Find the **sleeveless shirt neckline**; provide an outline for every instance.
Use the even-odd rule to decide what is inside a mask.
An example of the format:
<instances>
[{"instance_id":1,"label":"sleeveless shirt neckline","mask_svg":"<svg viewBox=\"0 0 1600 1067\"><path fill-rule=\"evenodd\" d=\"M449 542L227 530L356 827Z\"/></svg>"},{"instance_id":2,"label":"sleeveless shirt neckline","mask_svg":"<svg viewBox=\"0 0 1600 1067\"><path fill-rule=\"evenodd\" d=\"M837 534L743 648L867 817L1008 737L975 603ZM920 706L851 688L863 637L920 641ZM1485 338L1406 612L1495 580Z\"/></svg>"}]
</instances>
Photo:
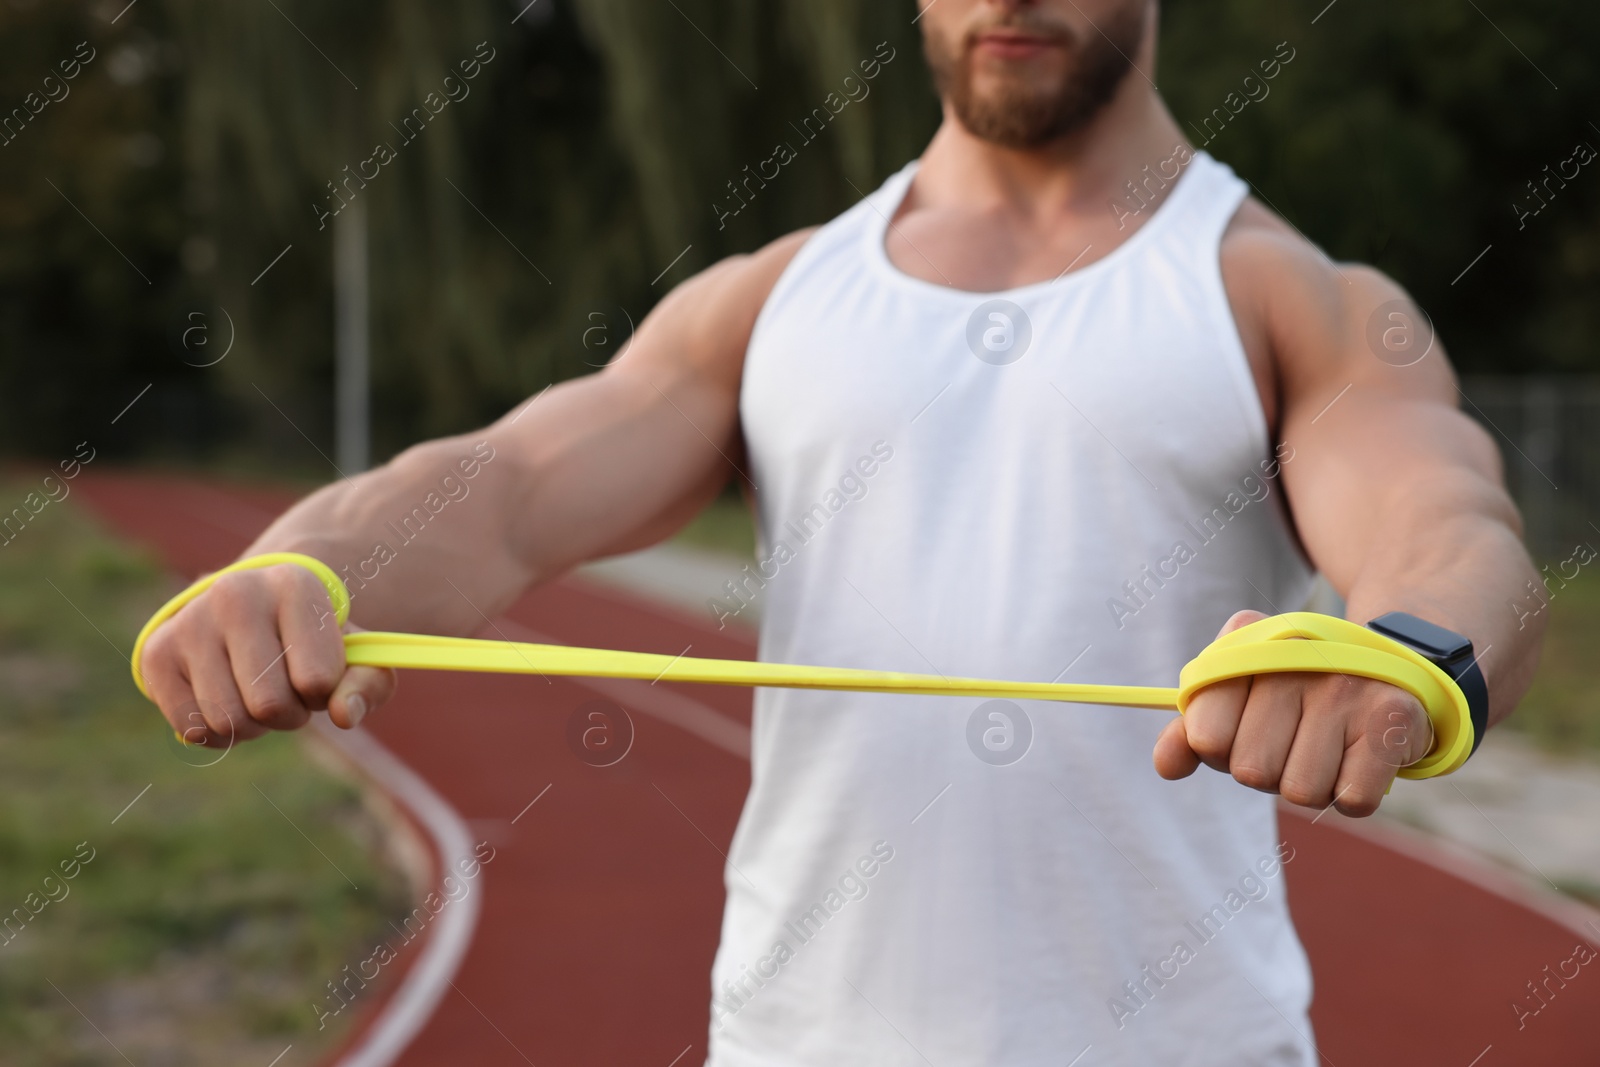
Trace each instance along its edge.
<instances>
[{"instance_id":1,"label":"sleeveless shirt neckline","mask_svg":"<svg viewBox=\"0 0 1600 1067\"><path fill-rule=\"evenodd\" d=\"M1197 164L1208 167L1213 162L1208 153L1197 150L1175 182L1175 186L1148 221L1126 240L1102 258L1058 277L1000 290L967 290L917 277L899 269L889 257L885 242L891 222L909 191L920 166L920 159L913 159L895 175L885 187L868 196L867 203L880 196L884 203L883 209L875 211L879 217L865 228L866 258L873 272L893 284L942 299L966 302L977 300L1026 298L1052 290L1065 291L1107 272L1134 255L1182 212L1174 210L1179 199L1192 196L1197 182L1192 176Z\"/></svg>"}]
</instances>

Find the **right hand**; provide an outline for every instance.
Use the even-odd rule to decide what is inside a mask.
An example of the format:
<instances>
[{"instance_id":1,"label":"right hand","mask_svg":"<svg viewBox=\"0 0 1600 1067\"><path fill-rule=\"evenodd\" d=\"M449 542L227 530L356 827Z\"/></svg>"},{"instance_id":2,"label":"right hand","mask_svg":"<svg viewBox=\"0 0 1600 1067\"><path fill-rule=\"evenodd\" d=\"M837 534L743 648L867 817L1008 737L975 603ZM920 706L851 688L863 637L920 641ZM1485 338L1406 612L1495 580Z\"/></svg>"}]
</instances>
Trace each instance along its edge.
<instances>
[{"instance_id":1,"label":"right hand","mask_svg":"<svg viewBox=\"0 0 1600 1067\"><path fill-rule=\"evenodd\" d=\"M226 574L153 632L145 645L140 664L145 683L174 730L188 743L225 748L236 741L253 739L271 730L294 730L306 725L313 713L326 710L334 724L348 730L394 693L396 679L393 669L346 665L343 641L321 582L303 566L284 564Z\"/></svg>"}]
</instances>

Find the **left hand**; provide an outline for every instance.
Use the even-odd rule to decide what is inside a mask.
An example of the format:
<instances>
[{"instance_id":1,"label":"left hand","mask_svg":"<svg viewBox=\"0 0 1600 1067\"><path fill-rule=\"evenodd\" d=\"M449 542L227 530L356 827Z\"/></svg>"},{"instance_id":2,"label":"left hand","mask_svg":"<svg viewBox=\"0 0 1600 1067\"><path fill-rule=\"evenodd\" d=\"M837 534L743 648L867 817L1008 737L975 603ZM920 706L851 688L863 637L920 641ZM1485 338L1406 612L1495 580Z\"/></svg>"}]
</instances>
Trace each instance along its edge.
<instances>
[{"instance_id":1,"label":"left hand","mask_svg":"<svg viewBox=\"0 0 1600 1067\"><path fill-rule=\"evenodd\" d=\"M1399 769L1424 757L1433 745L1433 728L1422 705L1410 693L1384 682L1342 674L1286 673L1260 675L1216 683L1195 694L1186 712L1167 725L1158 738L1153 755L1156 770L1163 778L1174 780L1190 776L1202 762L1253 789L1276 794L1297 805L1322 808L1332 805L1347 816L1364 817L1374 813ZM1219 637L1268 616L1249 610L1235 613L1221 629Z\"/></svg>"}]
</instances>

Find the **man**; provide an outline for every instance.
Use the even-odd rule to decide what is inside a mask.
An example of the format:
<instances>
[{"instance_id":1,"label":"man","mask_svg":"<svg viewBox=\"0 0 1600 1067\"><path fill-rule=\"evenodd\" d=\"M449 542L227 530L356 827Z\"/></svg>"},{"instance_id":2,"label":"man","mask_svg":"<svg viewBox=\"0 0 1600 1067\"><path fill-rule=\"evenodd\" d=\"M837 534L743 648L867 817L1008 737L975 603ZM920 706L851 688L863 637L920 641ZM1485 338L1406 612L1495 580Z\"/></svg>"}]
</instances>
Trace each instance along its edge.
<instances>
[{"instance_id":1,"label":"man","mask_svg":"<svg viewBox=\"0 0 1600 1067\"><path fill-rule=\"evenodd\" d=\"M1509 714L1530 680L1540 634L1506 607L1534 577L1491 441L1460 413L1444 352L1392 334L1422 323L1401 290L1372 269L1334 264L1262 205L1224 165L1190 148L1153 86L1157 6L1150 0L935 0L920 19L946 117L923 156L837 220L711 267L670 294L603 373L562 384L475 436L418 445L378 470L320 490L284 515L250 551L301 550L340 568L362 559L481 440L473 502L394 553L357 591L354 617L367 627L467 634L531 584L669 536L736 476L758 506L765 605L763 659L976 676L1165 685L1218 632L1306 603L1314 568L1325 574L1357 622L1400 610L1472 640L1494 722ZM1219 684L1197 695L1187 714L767 689L757 693L751 792L730 856L723 941L714 972L711 1062L729 1067L786 1064L1312 1064L1309 970L1287 915L1273 797L1361 816L1375 811L1398 768L1428 753L1433 732L1414 698L1381 682L1332 675L1271 675ZM180 727L198 704L215 743L303 725L317 709L349 728L391 694L387 672L344 666L339 640L308 606L323 597L310 573L284 566L227 576L150 641L144 671L165 713Z\"/></svg>"}]
</instances>

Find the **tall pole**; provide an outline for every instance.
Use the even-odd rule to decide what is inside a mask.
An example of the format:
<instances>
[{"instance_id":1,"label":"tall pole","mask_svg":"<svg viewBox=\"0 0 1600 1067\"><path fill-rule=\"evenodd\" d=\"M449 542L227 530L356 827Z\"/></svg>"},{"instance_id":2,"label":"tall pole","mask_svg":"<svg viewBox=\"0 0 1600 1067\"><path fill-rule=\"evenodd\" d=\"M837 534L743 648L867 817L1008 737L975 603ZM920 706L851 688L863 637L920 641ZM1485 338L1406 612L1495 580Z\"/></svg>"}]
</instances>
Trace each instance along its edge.
<instances>
[{"instance_id":1,"label":"tall pole","mask_svg":"<svg viewBox=\"0 0 1600 1067\"><path fill-rule=\"evenodd\" d=\"M370 464L369 310L366 200L358 195L333 219L336 383L335 387L336 461L341 472L350 476L367 469Z\"/></svg>"}]
</instances>

